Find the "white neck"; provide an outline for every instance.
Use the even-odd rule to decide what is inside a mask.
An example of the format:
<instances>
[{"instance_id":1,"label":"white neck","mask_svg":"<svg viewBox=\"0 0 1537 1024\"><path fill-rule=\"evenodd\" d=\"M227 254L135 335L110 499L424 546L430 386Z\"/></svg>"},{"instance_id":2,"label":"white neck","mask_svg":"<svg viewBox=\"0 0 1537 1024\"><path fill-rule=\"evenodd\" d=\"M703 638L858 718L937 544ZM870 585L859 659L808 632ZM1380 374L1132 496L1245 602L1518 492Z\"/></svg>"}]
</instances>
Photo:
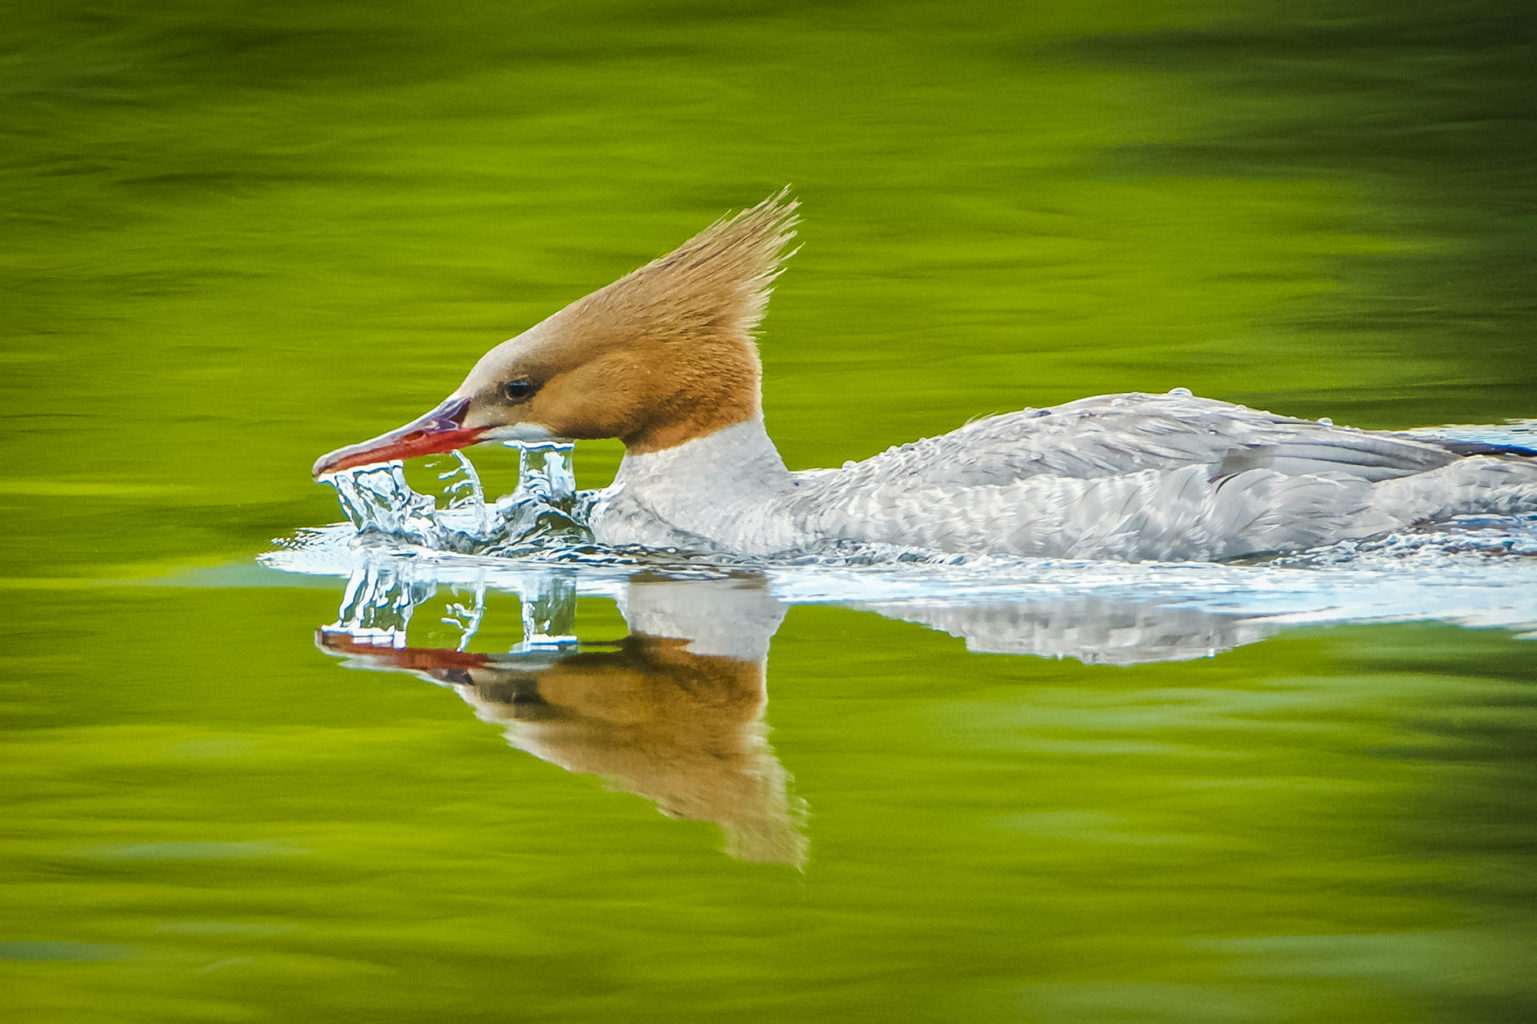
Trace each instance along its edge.
<instances>
[{"instance_id":1,"label":"white neck","mask_svg":"<svg viewBox=\"0 0 1537 1024\"><path fill-rule=\"evenodd\" d=\"M636 483L653 478L676 478L690 476L707 478L717 487L728 481L751 487L789 485L790 475L767 433L761 416L723 428L677 446L645 454L625 454L616 478Z\"/></svg>"},{"instance_id":2,"label":"white neck","mask_svg":"<svg viewBox=\"0 0 1537 1024\"><path fill-rule=\"evenodd\" d=\"M625 456L593 522L595 534L602 543L699 548L700 539L721 548L748 554L768 554L785 549L794 542L784 505L795 484L758 417L658 452Z\"/></svg>"}]
</instances>

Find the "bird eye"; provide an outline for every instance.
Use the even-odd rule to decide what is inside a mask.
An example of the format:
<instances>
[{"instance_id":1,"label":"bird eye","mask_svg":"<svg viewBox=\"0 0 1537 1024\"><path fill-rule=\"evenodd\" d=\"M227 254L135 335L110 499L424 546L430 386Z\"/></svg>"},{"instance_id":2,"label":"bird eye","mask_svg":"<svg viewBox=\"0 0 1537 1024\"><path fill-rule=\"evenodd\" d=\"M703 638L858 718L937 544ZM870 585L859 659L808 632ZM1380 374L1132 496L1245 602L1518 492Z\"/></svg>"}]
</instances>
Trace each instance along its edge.
<instances>
[{"instance_id":1,"label":"bird eye","mask_svg":"<svg viewBox=\"0 0 1537 1024\"><path fill-rule=\"evenodd\" d=\"M534 385L526 378L519 378L503 384L503 391L506 398L512 401L521 401L533 393Z\"/></svg>"}]
</instances>

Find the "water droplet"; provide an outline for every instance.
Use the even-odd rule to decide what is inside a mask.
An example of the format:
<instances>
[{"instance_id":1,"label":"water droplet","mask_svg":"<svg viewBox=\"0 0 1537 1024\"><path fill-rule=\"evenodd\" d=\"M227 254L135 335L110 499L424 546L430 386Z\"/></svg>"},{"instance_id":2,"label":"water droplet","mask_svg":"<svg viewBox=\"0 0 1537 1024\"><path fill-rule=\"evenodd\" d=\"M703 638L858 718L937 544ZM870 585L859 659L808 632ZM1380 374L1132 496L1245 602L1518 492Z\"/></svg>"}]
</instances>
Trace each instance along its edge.
<instances>
[{"instance_id":1,"label":"water droplet","mask_svg":"<svg viewBox=\"0 0 1537 1024\"><path fill-rule=\"evenodd\" d=\"M1171 396L1186 398L1194 397L1192 391L1185 387L1174 387L1167 393Z\"/></svg>"},{"instance_id":2,"label":"water droplet","mask_svg":"<svg viewBox=\"0 0 1537 1024\"><path fill-rule=\"evenodd\" d=\"M1331 417L1320 417L1317 421L1321 426L1332 427L1335 425Z\"/></svg>"}]
</instances>

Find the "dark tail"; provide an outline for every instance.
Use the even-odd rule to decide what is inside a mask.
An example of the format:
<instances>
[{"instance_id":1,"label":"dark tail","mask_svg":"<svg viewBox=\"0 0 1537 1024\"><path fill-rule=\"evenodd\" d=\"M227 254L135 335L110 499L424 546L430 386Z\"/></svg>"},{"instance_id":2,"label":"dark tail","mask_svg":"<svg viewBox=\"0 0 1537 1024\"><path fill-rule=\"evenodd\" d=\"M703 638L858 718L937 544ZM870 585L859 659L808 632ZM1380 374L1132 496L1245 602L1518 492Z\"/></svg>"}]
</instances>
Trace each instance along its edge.
<instances>
[{"instance_id":1,"label":"dark tail","mask_svg":"<svg viewBox=\"0 0 1537 1024\"><path fill-rule=\"evenodd\" d=\"M1433 443L1455 454L1463 456L1509 456L1529 458L1537 458L1537 449L1522 446L1494 444L1478 442L1433 439Z\"/></svg>"}]
</instances>

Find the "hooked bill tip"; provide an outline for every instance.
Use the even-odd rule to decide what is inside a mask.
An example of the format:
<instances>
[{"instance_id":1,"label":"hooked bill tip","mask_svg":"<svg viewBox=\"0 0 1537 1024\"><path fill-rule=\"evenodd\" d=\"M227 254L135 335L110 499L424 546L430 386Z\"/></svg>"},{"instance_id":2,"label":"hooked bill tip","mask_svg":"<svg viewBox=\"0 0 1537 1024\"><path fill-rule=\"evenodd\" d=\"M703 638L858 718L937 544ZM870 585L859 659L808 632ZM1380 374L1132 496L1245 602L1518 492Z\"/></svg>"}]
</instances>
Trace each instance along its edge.
<instances>
[{"instance_id":1,"label":"hooked bill tip","mask_svg":"<svg viewBox=\"0 0 1537 1024\"><path fill-rule=\"evenodd\" d=\"M396 429L360 443L339 448L320 457L312 466L312 478L318 482L324 477L349 469L420 455L443 453L472 445L484 439L485 428L467 428L461 425L469 399L450 398L428 413Z\"/></svg>"}]
</instances>

